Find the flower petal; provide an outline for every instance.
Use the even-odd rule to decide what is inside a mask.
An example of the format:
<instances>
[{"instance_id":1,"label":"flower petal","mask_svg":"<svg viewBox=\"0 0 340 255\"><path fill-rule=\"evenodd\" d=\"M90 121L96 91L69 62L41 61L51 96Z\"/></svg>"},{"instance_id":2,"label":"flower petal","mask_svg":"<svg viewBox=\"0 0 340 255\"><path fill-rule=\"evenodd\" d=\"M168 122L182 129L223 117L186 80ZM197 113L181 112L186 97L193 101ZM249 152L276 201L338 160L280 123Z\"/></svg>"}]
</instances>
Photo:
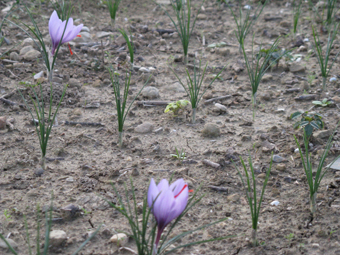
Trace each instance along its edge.
<instances>
[{"instance_id":1,"label":"flower petal","mask_svg":"<svg viewBox=\"0 0 340 255\"><path fill-rule=\"evenodd\" d=\"M171 220L175 218L171 213L172 209L176 203L171 190L167 189L168 190L162 190L162 192L154 204L154 209L153 213L157 221L158 226L160 229L164 229L166 225L170 223Z\"/></svg>"},{"instance_id":2,"label":"flower petal","mask_svg":"<svg viewBox=\"0 0 340 255\"><path fill-rule=\"evenodd\" d=\"M154 200L156 199L159 193L159 191L153 178L152 178L150 182L150 183L148 191L148 195L147 199L148 205L151 209Z\"/></svg>"},{"instance_id":3,"label":"flower petal","mask_svg":"<svg viewBox=\"0 0 340 255\"><path fill-rule=\"evenodd\" d=\"M170 189L169 188L169 184L167 180L166 179L162 179L158 184L157 186L159 191L164 190Z\"/></svg>"},{"instance_id":4,"label":"flower petal","mask_svg":"<svg viewBox=\"0 0 340 255\"><path fill-rule=\"evenodd\" d=\"M179 179L177 180L170 185L170 189L173 191L174 195L175 196L179 194L186 183L185 183L183 179Z\"/></svg>"},{"instance_id":5,"label":"flower petal","mask_svg":"<svg viewBox=\"0 0 340 255\"><path fill-rule=\"evenodd\" d=\"M173 211L174 218L177 218L185 209L187 205L189 193L189 191L188 187L185 187L183 191L176 197L175 201L176 203L174 207L175 207L174 212Z\"/></svg>"}]
</instances>

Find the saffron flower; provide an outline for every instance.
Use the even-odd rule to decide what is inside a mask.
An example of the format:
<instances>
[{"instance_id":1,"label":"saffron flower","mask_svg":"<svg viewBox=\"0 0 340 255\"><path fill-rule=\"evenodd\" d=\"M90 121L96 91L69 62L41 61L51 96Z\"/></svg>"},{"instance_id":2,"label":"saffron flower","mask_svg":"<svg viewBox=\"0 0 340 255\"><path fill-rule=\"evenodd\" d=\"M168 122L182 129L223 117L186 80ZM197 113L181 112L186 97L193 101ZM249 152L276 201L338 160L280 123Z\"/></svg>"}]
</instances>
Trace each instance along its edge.
<instances>
[{"instance_id":1,"label":"saffron flower","mask_svg":"<svg viewBox=\"0 0 340 255\"><path fill-rule=\"evenodd\" d=\"M83 26L83 24L76 26L73 25L73 19L69 17L66 29L65 28L66 24L66 20L62 21L58 16L57 12L53 11L49 21L49 31L52 43L52 55L54 55L55 51L56 50L61 40L61 44L66 43L74 39L78 34L81 30ZM65 34L64 31L65 29ZM63 35L64 32L64 36Z\"/></svg>"},{"instance_id":2,"label":"saffron flower","mask_svg":"<svg viewBox=\"0 0 340 255\"><path fill-rule=\"evenodd\" d=\"M170 185L166 179L161 180L157 186L155 182L152 177L148 191L148 196L147 198L148 204L156 220L158 229L157 236L155 242L156 250L162 233L167 225L181 214L187 206L189 190L188 189L188 185L183 179L179 179Z\"/></svg>"}]
</instances>

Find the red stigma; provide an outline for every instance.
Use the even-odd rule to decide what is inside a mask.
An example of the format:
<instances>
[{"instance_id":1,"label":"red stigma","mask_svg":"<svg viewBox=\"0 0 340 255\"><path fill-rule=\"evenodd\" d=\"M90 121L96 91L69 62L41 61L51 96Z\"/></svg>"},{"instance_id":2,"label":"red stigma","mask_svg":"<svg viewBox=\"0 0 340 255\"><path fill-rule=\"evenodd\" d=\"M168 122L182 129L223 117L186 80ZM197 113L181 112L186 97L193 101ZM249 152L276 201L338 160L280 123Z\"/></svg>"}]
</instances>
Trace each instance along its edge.
<instances>
[{"instance_id":1,"label":"red stigma","mask_svg":"<svg viewBox=\"0 0 340 255\"><path fill-rule=\"evenodd\" d=\"M68 44L68 46L70 51L71 57L73 54L73 52L72 52L70 44Z\"/></svg>"},{"instance_id":2,"label":"red stigma","mask_svg":"<svg viewBox=\"0 0 340 255\"><path fill-rule=\"evenodd\" d=\"M187 186L189 185L185 184L182 189L178 194L173 197L176 198L183 192L183 190L187 187L189 187Z\"/></svg>"},{"instance_id":3,"label":"red stigma","mask_svg":"<svg viewBox=\"0 0 340 255\"><path fill-rule=\"evenodd\" d=\"M189 193L191 193L195 191L191 189L190 191L189 189Z\"/></svg>"},{"instance_id":4,"label":"red stigma","mask_svg":"<svg viewBox=\"0 0 340 255\"><path fill-rule=\"evenodd\" d=\"M76 37L81 37L81 35L77 35Z\"/></svg>"}]
</instances>

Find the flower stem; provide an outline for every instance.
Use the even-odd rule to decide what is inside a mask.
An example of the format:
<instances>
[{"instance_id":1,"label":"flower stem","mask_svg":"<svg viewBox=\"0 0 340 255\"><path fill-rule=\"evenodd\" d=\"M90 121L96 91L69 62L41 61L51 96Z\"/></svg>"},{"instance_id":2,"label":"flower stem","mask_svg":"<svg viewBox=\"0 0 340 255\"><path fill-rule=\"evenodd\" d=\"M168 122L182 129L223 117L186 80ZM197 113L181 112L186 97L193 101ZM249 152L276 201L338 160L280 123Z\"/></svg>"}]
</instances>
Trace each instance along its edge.
<instances>
[{"instance_id":1,"label":"flower stem","mask_svg":"<svg viewBox=\"0 0 340 255\"><path fill-rule=\"evenodd\" d=\"M313 216L313 218L316 212L317 207L316 200L316 193L314 193L310 198L310 210Z\"/></svg>"},{"instance_id":2,"label":"flower stem","mask_svg":"<svg viewBox=\"0 0 340 255\"><path fill-rule=\"evenodd\" d=\"M123 132L119 132L119 136L118 143L120 148L122 148L123 142Z\"/></svg>"},{"instance_id":3,"label":"flower stem","mask_svg":"<svg viewBox=\"0 0 340 255\"><path fill-rule=\"evenodd\" d=\"M198 108L193 108L192 111L192 123L195 124L196 118L196 109Z\"/></svg>"},{"instance_id":4,"label":"flower stem","mask_svg":"<svg viewBox=\"0 0 340 255\"><path fill-rule=\"evenodd\" d=\"M46 158L44 155L41 160L41 166L43 170L46 170Z\"/></svg>"},{"instance_id":5,"label":"flower stem","mask_svg":"<svg viewBox=\"0 0 340 255\"><path fill-rule=\"evenodd\" d=\"M323 86L323 91L327 90L326 89L326 85L327 77L323 77L323 84L322 82Z\"/></svg>"},{"instance_id":6,"label":"flower stem","mask_svg":"<svg viewBox=\"0 0 340 255\"><path fill-rule=\"evenodd\" d=\"M188 56L186 55L184 55L184 64L187 65L188 63Z\"/></svg>"},{"instance_id":7,"label":"flower stem","mask_svg":"<svg viewBox=\"0 0 340 255\"><path fill-rule=\"evenodd\" d=\"M253 122L255 120L256 106L256 92L253 96L252 94L252 98L253 112Z\"/></svg>"},{"instance_id":8,"label":"flower stem","mask_svg":"<svg viewBox=\"0 0 340 255\"><path fill-rule=\"evenodd\" d=\"M115 30L116 26L116 24L115 19L111 19L111 21L112 29Z\"/></svg>"},{"instance_id":9,"label":"flower stem","mask_svg":"<svg viewBox=\"0 0 340 255\"><path fill-rule=\"evenodd\" d=\"M53 74L53 70L52 68L49 72L48 70L48 82L51 83L52 82Z\"/></svg>"},{"instance_id":10,"label":"flower stem","mask_svg":"<svg viewBox=\"0 0 340 255\"><path fill-rule=\"evenodd\" d=\"M257 229L252 229L252 237L253 245L256 246L258 245L257 234Z\"/></svg>"}]
</instances>

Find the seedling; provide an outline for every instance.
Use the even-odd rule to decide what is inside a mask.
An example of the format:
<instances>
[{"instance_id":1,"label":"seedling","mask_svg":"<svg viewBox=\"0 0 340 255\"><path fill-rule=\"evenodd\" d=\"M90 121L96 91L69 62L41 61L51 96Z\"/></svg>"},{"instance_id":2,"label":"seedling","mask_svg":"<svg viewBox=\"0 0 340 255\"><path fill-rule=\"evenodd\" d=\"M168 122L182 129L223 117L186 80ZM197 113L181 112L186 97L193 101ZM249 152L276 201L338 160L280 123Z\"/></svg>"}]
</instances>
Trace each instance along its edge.
<instances>
[{"instance_id":1,"label":"seedling","mask_svg":"<svg viewBox=\"0 0 340 255\"><path fill-rule=\"evenodd\" d=\"M294 238L294 234L292 233L289 234L284 237L289 241L290 241Z\"/></svg>"},{"instance_id":2,"label":"seedling","mask_svg":"<svg viewBox=\"0 0 340 255\"><path fill-rule=\"evenodd\" d=\"M302 118L293 125L294 129L303 128L303 129L307 136L308 140L309 140L313 133L314 129L319 130L320 130L324 127L324 123L322 120L322 115L318 113L311 113L309 114L308 111L304 112L305 113L297 112L291 114L290 119L296 119L300 117Z\"/></svg>"},{"instance_id":3,"label":"seedling","mask_svg":"<svg viewBox=\"0 0 340 255\"><path fill-rule=\"evenodd\" d=\"M116 15L118 10L119 5L121 1L122 0L107 0L106 3L107 6L109 10L112 24L112 27L115 28Z\"/></svg>"},{"instance_id":4,"label":"seedling","mask_svg":"<svg viewBox=\"0 0 340 255\"><path fill-rule=\"evenodd\" d=\"M175 154L170 154L171 157L178 159L181 164L182 162L182 161L186 159L186 154L183 148L180 152L175 146Z\"/></svg>"},{"instance_id":5,"label":"seedling","mask_svg":"<svg viewBox=\"0 0 340 255\"><path fill-rule=\"evenodd\" d=\"M293 27L293 31L295 35L297 31L297 26L298 22L301 12L301 10L302 0L299 0L298 4L296 5L295 3L296 1L293 2L293 10L294 14L293 18L294 20Z\"/></svg>"},{"instance_id":6,"label":"seedling","mask_svg":"<svg viewBox=\"0 0 340 255\"><path fill-rule=\"evenodd\" d=\"M272 153L269 170L267 170L264 182L262 186L262 191L258 202L257 195L257 187L256 182L255 173L251 157L249 154L249 163L250 171L248 171L246 166L241 156L240 157L241 163L243 167L246 177L246 183L240 171L234 162L233 162L236 169L240 177L242 184L244 188L248 204L250 208L251 215L252 221L252 237L253 245L255 246L259 245L257 237L258 221L263 197L265 190L269 177L272 165L273 159L273 155Z\"/></svg>"},{"instance_id":7,"label":"seedling","mask_svg":"<svg viewBox=\"0 0 340 255\"><path fill-rule=\"evenodd\" d=\"M334 63L340 52L340 50L333 59L331 63L329 64L330 57L330 53L339 28L339 23L334 23L333 28L334 29L329 29L329 32L327 42L326 51L327 52L323 53L322 48L323 48L318 34L315 30L313 25L312 27L313 35L314 40L313 49L316 55L321 71L321 75L323 79L322 85L323 90L326 90L326 84L327 78L332 68Z\"/></svg>"},{"instance_id":8,"label":"seedling","mask_svg":"<svg viewBox=\"0 0 340 255\"><path fill-rule=\"evenodd\" d=\"M4 211L4 215L7 221L10 221L12 216L10 214L8 210L6 208Z\"/></svg>"},{"instance_id":9,"label":"seedling","mask_svg":"<svg viewBox=\"0 0 340 255\"><path fill-rule=\"evenodd\" d=\"M314 219L317 205L316 202L316 197L318 189L323 178L329 168L340 156L339 156L334 160L332 162L324 171L322 171L325 160L332 145L332 140L337 128L339 124L338 123L333 134L329 138L324 151L322 154L321 158L317 167L316 172L313 172L313 166L311 160L311 156L308 150L309 144L309 138L307 134L305 129L303 137L305 153L305 158L304 158L301 147L295 135L294 136L295 141L298 147L300 155L302 162L303 168L307 178L307 182L309 190L310 208L311 213Z\"/></svg>"},{"instance_id":10,"label":"seedling","mask_svg":"<svg viewBox=\"0 0 340 255\"><path fill-rule=\"evenodd\" d=\"M169 103L164 111L165 113L169 112L173 112L172 113L175 118L178 114L179 110L181 110L185 108L188 105L189 101L187 100L177 100L179 101Z\"/></svg>"},{"instance_id":11,"label":"seedling","mask_svg":"<svg viewBox=\"0 0 340 255\"><path fill-rule=\"evenodd\" d=\"M332 104L332 101L328 101L328 100L329 99L325 98L321 101L313 101L312 103L317 106L326 107Z\"/></svg>"}]
</instances>

